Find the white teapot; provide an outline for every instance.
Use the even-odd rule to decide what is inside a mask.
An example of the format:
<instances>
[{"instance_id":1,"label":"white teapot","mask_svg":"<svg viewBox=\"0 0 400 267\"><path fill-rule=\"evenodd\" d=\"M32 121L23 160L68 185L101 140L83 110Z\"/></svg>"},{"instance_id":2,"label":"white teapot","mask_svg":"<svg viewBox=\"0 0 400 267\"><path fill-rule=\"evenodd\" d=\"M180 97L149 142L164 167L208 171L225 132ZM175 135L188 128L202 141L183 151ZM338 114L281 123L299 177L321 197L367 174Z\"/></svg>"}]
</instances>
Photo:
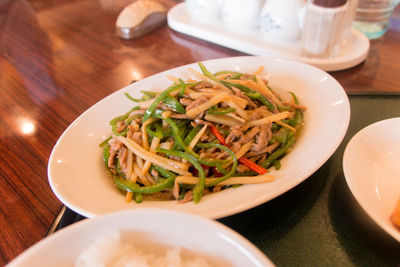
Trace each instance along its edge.
<instances>
[{"instance_id":1,"label":"white teapot","mask_svg":"<svg viewBox=\"0 0 400 267\"><path fill-rule=\"evenodd\" d=\"M222 8L222 17L223 21L228 27L239 30L244 30L253 29L258 27L260 11L263 1L261 0L245 0L247 1L239 0L221 0Z\"/></svg>"},{"instance_id":2,"label":"white teapot","mask_svg":"<svg viewBox=\"0 0 400 267\"><path fill-rule=\"evenodd\" d=\"M201 21L206 21L215 20L220 17L221 1L221 0L216 1L214 0L186 0L186 6L188 11L194 19Z\"/></svg>"},{"instance_id":3,"label":"white teapot","mask_svg":"<svg viewBox=\"0 0 400 267\"><path fill-rule=\"evenodd\" d=\"M274 42L292 42L300 39L301 35L301 30L300 26L304 16L304 8L306 1L304 0L267 0L265 4L263 5L260 16L260 27L262 30L264 35L269 41Z\"/></svg>"}]
</instances>

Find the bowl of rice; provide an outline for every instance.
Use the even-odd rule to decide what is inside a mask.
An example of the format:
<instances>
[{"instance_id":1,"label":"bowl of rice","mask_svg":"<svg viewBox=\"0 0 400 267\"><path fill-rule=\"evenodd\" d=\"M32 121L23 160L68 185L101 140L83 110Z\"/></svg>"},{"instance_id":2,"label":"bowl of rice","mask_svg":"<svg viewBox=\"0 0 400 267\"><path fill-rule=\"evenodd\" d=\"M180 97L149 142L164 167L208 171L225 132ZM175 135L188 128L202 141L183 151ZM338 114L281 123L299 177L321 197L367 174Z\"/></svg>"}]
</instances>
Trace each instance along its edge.
<instances>
[{"instance_id":1,"label":"bowl of rice","mask_svg":"<svg viewBox=\"0 0 400 267\"><path fill-rule=\"evenodd\" d=\"M161 266L174 267L187 266L191 267L238 266L275 266L264 253L242 236L219 222L194 215L175 211L158 209L138 209L112 213L81 221L63 229L37 243L9 263L9 267L24 266L75 266L79 267L98 266Z\"/></svg>"}]
</instances>

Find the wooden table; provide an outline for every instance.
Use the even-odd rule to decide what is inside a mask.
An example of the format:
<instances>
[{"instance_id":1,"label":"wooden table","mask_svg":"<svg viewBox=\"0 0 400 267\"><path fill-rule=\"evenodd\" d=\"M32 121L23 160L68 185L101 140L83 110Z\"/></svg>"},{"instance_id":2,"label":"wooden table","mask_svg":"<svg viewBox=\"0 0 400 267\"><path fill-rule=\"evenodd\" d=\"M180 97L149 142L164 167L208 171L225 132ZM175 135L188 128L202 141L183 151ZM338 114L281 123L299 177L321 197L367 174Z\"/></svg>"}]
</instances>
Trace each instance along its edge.
<instances>
[{"instance_id":1,"label":"wooden table","mask_svg":"<svg viewBox=\"0 0 400 267\"><path fill-rule=\"evenodd\" d=\"M244 55L235 51L175 32L166 25L146 36L128 41L117 38L115 34L115 21L119 11L131 1L124 0L28 0L5 0L0 2L0 226L0 266L5 264L44 237L62 205L53 194L47 181L47 164L52 148L66 127L85 110L112 92L127 85L132 81L184 64L216 58ZM370 54L365 62L350 69L331 73L343 86L349 95L353 113L349 131L340 148L322 168L305 182L277 199L249 211L219 220L247 237L279 265L294 263L301 265L332 262L348 265L368 263L395 265L400 263L400 245L379 229L359 207L346 185L341 167L342 152L350 137L363 127L377 120L400 115L400 100L397 96L400 92L400 17L398 11L392 19L389 31L380 39L371 42ZM315 252L318 256L313 255L313 246L298 243L303 235L305 241L316 242L309 227L298 225L307 224L308 220L330 235L326 245L316 245ZM245 225L252 222L260 227L260 212L267 229L261 233L249 230ZM310 191L315 192L305 197L299 206L291 208L298 198ZM170 8L178 2L170 0L162 0L165 7ZM290 210L287 214L279 214L278 209L283 206ZM359 227L356 231L351 230L350 223ZM331 218L322 218L329 210ZM315 214L310 219L304 214ZM368 222L366 227L359 218ZM269 218L268 214L279 217ZM366 257L361 251L371 255ZM372 237L366 238L372 231Z\"/></svg>"}]
</instances>

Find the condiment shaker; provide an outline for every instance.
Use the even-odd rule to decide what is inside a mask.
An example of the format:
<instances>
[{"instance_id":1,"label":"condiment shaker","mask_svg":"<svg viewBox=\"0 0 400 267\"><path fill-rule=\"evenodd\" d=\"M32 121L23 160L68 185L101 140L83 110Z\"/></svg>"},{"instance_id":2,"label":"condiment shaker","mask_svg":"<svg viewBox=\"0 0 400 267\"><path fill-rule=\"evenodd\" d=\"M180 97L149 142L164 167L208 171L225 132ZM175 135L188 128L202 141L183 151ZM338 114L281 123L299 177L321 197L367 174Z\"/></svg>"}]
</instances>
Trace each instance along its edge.
<instances>
[{"instance_id":1,"label":"condiment shaker","mask_svg":"<svg viewBox=\"0 0 400 267\"><path fill-rule=\"evenodd\" d=\"M306 56L317 57L321 57L321 58L334 56L336 45L341 38L345 27L347 25L346 20L348 16L346 14L349 4L347 0L309 0L306 5L302 36L302 51Z\"/></svg>"}]
</instances>

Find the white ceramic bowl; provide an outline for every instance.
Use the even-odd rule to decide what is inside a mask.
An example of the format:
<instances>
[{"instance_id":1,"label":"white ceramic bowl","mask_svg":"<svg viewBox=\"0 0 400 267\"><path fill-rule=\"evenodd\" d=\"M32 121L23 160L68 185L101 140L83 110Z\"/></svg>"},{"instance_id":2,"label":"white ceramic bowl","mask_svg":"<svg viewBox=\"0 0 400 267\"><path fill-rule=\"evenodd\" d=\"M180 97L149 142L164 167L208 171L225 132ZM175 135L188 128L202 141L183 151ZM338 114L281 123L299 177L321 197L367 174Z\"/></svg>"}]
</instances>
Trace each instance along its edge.
<instances>
[{"instance_id":1,"label":"white ceramic bowl","mask_svg":"<svg viewBox=\"0 0 400 267\"><path fill-rule=\"evenodd\" d=\"M374 123L366 127L357 133L349 142L345 150L343 160L343 168L346 180L352 193L361 206L373 220L389 234L400 242L400 230L395 228L389 219L400 196L400 118L393 118Z\"/></svg>"},{"instance_id":2,"label":"white ceramic bowl","mask_svg":"<svg viewBox=\"0 0 400 267\"><path fill-rule=\"evenodd\" d=\"M192 252L198 256L204 256L211 264L215 258L223 266L245 266L252 267L273 266L273 264L263 253L247 240L221 223L198 216L172 211L152 209L144 209L118 212L84 220L61 230L39 242L9 263L8 267L37 266L43 267L48 266L72 266L80 253L101 237L109 236L119 230L125 237L131 237L135 244L147 244L152 243L169 247L181 247Z\"/></svg>"},{"instance_id":3,"label":"white ceramic bowl","mask_svg":"<svg viewBox=\"0 0 400 267\"><path fill-rule=\"evenodd\" d=\"M67 206L79 214L89 217L124 209L153 208L172 209L196 214L210 218L219 218L240 212L266 202L286 192L306 179L325 163L340 144L347 130L350 116L350 109L347 96L340 84L326 72L306 64L278 58L249 56L218 59L203 62L210 71L230 70L245 72L254 72L260 65L265 67L262 76L268 78L270 86L289 98L288 90L294 92L302 105L308 106L304 115L305 125L300 136L294 146L292 152L281 161L282 167L279 171L271 170L271 174L275 177L275 182L240 186L204 196L199 204L190 203L180 204L175 201L144 201L138 205L134 202L126 203L122 194L115 187L105 171L100 143L111 135L110 120L125 113L133 107L134 103L123 95L127 91L134 97L140 97L140 90L163 90L171 84L166 75L188 78L187 68L191 67L200 70L196 63L169 70L134 83L108 96L90 108L72 123L59 139L50 156L48 168L49 182L56 196Z\"/></svg>"}]
</instances>

